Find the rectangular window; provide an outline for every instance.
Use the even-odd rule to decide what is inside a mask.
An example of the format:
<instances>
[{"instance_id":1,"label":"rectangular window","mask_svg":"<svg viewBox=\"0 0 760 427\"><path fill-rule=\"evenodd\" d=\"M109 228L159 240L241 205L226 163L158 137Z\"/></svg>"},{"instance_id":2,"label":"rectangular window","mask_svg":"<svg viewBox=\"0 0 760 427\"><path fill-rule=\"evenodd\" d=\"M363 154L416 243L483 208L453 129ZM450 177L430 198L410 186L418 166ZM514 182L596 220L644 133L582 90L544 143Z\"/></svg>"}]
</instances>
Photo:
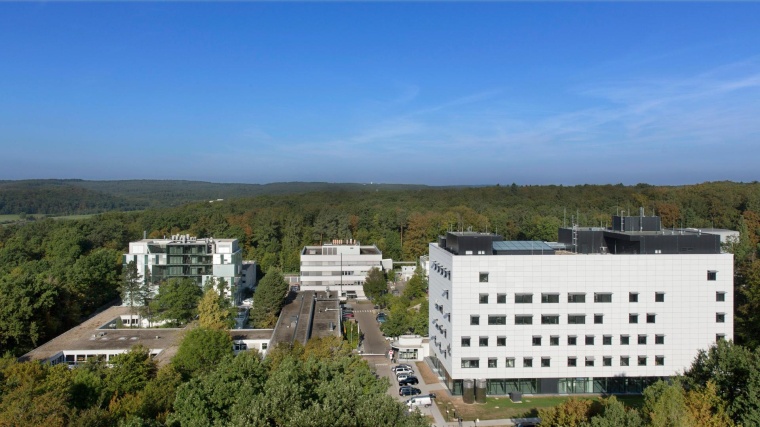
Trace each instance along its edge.
<instances>
[{"instance_id":1,"label":"rectangular window","mask_svg":"<svg viewBox=\"0 0 760 427\"><path fill-rule=\"evenodd\" d=\"M665 336L663 335L655 335L655 343L656 345L660 345L664 344Z\"/></svg>"},{"instance_id":2,"label":"rectangular window","mask_svg":"<svg viewBox=\"0 0 760 427\"><path fill-rule=\"evenodd\" d=\"M585 303L585 293L569 293L568 296L568 303Z\"/></svg>"},{"instance_id":3,"label":"rectangular window","mask_svg":"<svg viewBox=\"0 0 760 427\"><path fill-rule=\"evenodd\" d=\"M462 359L461 364L461 368L479 368L479 359Z\"/></svg>"},{"instance_id":4,"label":"rectangular window","mask_svg":"<svg viewBox=\"0 0 760 427\"><path fill-rule=\"evenodd\" d=\"M527 304L532 303L533 294L515 294L515 303L518 304Z\"/></svg>"},{"instance_id":5,"label":"rectangular window","mask_svg":"<svg viewBox=\"0 0 760 427\"><path fill-rule=\"evenodd\" d=\"M542 357L541 360L541 367L550 367L550 358L548 357Z\"/></svg>"},{"instance_id":6,"label":"rectangular window","mask_svg":"<svg viewBox=\"0 0 760 427\"><path fill-rule=\"evenodd\" d=\"M489 339L490 338L481 336L480 338L479 336L479 346L482 347L487 347Z\"/></svg>"},{"instance_id":7,"label":"rectangular window","mask_svg":"<svg viewBox=\"0 0 760 427\"><path fill-rule=\"evenodd\" d=\"M620 366L629 366L629 357L627 356L621 356L620 359Z\"/></svg>"},{"instance_id":8,"label":"rectangular window","mask_svg":"<svg viewBox=\"0 0 760 427\"><path fill-rule=\"evenodd\" d=\"M532 345L535 346L541 346L542 337L540 336L533 336L532 339Z\"/></svg>"},{"instance_id":9,"label":"rectangular window","mask_svg":"<svg viewBox=\"0 0 760 427\"><path fill-rule=\"evenodd\" d=\"M623 345L629 345L630 340L628 335L621 335L620 338L620 344Z\"/></svg>"},{"instance_id":10,"label":"rectangular window","mask_svg":"<svg viewBox=\"0 0 760 427\"><path fill-rule=\"evenodd\" d=\"M647 357L645 356L638 356L638 366L646 366L647 364Z\"/></svg>"},{"instance_id":11,"label":"rectangular window","mask_svg":"<svg viewBox=\"0 0 760 427\"><path fill-rule=\"evenodd\" d=\"M483 283L487 283L489 280L489 273L485 272L480 272L479 275L479 282Z\"/></svg>"},{"instance_id":12,"label":"rectangular window","mask_svg":"<svg viewBox=\"0 0 760 427\"><path fill-rule=\"evenodd\" d=\"M585 315L579 314L570 314L572 315L568 315L568 324L585 324Z\"/></svg>"},{"instance_id":13,"label":"rectangular window","mask_svg":"<svg viewBox=\"0 0 760 427\"><path fill-rule=\"evenodd\" d=\"M664 364L664 356L655 356L655 365L658 366L663 366Z\"/></svg>"},{"instance_id":14,"label":"rectangular window","mask_svg":"<svg viewBox=\"0 0 760 427\"><path fill-rule=\"evenodd\" d=\"M604 335L603 338L603 345L612 345L612 335Z\"/></svg>"},{"instance_id":15,"label":"rectangular window","mask_svg":"<svg viewBox=\"0 0 760 427\"><path fill-rule=\"evenodd\" d=\"M559 336L550 336L550 345L553 346L558 346L559 344Z\"/></svg>"},{"instance_id":16,"label":"rectangular window","mask_svg":"<svg viewBox=\"0 0 760 427\"><path fill-rule=\"evenodd\" d=\"M725 340L726 339L726 335L724 334L716 334L716 342L719 341Z\"/></svg>"},{"instance_id":17,"label":"rectangular window","mask_svg":"<svg viewBox=\"0 0 760 427\"><path fill-rule=\"evenodd\" d=\"M650 313L648 313L646 317L647 324L648 323L656 323L656 314Z\"/></svg>"},{"instance_id":18,"label":"rectangular window","mask_svg":"<svg viewBox=\"0 0 760 427\"><path fill-rule=\"evenodd\" d=\"M515 324L518 325L531 325L532 323L532 315L516 315L515 318Z\"/></svg>"},{"instance_id":19,"label":"rectangular window","mask_svg":"<svg viewBox=\"0 0 760 427\"><path fill-rule=\"evenodd\" d=\"M577 337L575 336L568 336L568 344L569 346L573 346L577 345Z\"/></svg>"},{"instance_id":20,"label":"rectangular window","mask_svg":"<svg viewBox=\"0 0 760 427\"><path fill-rule=\"evenodd\" d=\"M541 302L544 303L559 303L559 294L555 293L543 293L541 296Z\"/></svg>"},{"instance_id":21,"label":"rectangular window","mask_svg":"<svg viewBox=\"0 0 760 427\"><path fill-rule=\"evenodd\" d=\"M594 317L594 323L597 324L603 324L603 314L595 314Z\"/></svg>"},{"instance_id":22,"label":"rectangular window","mask_svg":"<svg viewBox=\"0 0 760 427\"><path fill-rule=\"evenodd\" d=\"M594 293L594 302L597 303L611 303L612 301L612 294L610 293Z\"/></svg>"},{"instance_id":23,"label":"rectangular window","mask_svg":"<svg viewBox=\"0 0 760 427\"><path fill-rule=\"evenodd\" d=\"M497 304L505 304L507 295L502 293L498 294L497 295Z\"/></svg>"},{"instance_id":24,"label":"rectangular window","mask_svg":"<svg viewBox=\"0 0 760 427\"><path fill-rule=\"evenodd\" d=\"M461 347L470 347L471 341L470 337L462 337L461 340Z\"/></svg>"},{"instance_id":25,"label":"rectangular window","mask_svg":"<svg viewBox=\"0 0 760 427\"><path fill-rule=\"evenodd\" d=\"M530 357L526 357L524 358L523 359L523 367L532 367L533 365L533 359Z\"/></svg>"},{"instance_id":26,"label":"rectangular window","mask_svg":"<svg viewBox=\"0 0 760 427\"><path fill-rule=\"evenodd\" d=\"M612 357L610 356L604 356L603 359L603 366L612 366Z\"/></svg>"},{"instance_id":27,"label":"rectangular window","mask_svg":"<svg viewBox=\"0 0 760 427\"><path fill-rule=\"evenodd\" d=\"M504 315L489 315L488 318L488 324L491 325L506 325L506 316Z\"/></svg>"},{"instance_id":28,"label":"rectangular window","mask_svg":"<svg viewBox=\"0 0 760 427\"><path fill-rule=\"evenodd\" d=\"M471 315L470 318L470 325L479 325L479 316L475 315Z\"/></svg>"},{"instance_id":29,"label":"rectangular window","mask_svg":"<svg viewBox=\"0 0 760 427\"><path fill-rule=\"evenodd\" d=\"M646 345L647 343L647 335L638 335L638 344L641 345Z\"/></svg>"},{"instance_id":30,"label":"rectangular window","mask_svg":"<svg viewBox=\"0 0 760 427\"><path fill-rule=\"evenodd\" d=\"M541 318L541 324L559 324L559 315L542 315Z\"/></svg>"},{"instance_id":31,"label":"rectangular window","mask_svg":"<svg viewBox=\"0 0 760 427\"><path fill-rule=\"evenodd\" d=\"M586 336L585 337L585 344L588 345L594 345L594 336L592 335L588 335Z\"/></svg>"},{"instance_id":32,"label":"rectangular window","mask_svg":"<svg viewBox=\"0 0 760 427\"><path fill-rule=\"evenodd\" d=\"M488 361L488 368L496 368L497 366L497 358L489 358Z\"/></svg>"},{"instance_id":33,"label":"rectangular window","mask_svg":"<svg viewBox=\"0 0 760 427\"><path fill-rule=\"evenodd\" d=\"M655 302L664 302L665 300L665 293L663 292L656 292L655 295Z\"/></svg>"},{"instance_id":34,"label":"rectangular window","mask_svg":"<svg viewBox=\"0 0 760 427\"><path fill-rule=\"evenodd\" d=\"M716 322L719 323L725 323L725 313L716 313Z\"/></svg>"},{"instance_id":35,"label":"rectangular window","mask_svg":"<svg viewBox=\"0 0 760 427\"><path fill-rule=\"evenodd\" d=\"M638 323L638 314L629 314L629 323L634 324Z\"/></svg>"},{"instance_id":36,"label":"rectangular window","mask_svg":"<svg viewBox=\"0 0 760 427\"><path fill-rule=\"evenodd\" d=\"M488 294L486 293L482 293L480 294L479 295L479 303L482 304L488 304Z\"/></svg>"},{"instance_id":37,"label":"rectangular window","mask_svg":"<svg viewBox=\"0 0 760 427\"><path fill-rule=\"evenodd\" d=\"M635 292L630 292L629 295L629 301L630 303L634 303L638 302L638 298L639 294Z\"/></svg>"},{"instance_id":38,"label":"rectangular window","mask_svg":"<svg viewBox=\"0 0 760 427\"><path fill-rule=\"evenodd\" d=\"M588 356L586 357L585 358L585 366L589 367L593 367L595 361L593 356Z\"/></svg>"},{"instance_id":39,"label":"rectangular window","mask_svg":"<svg viewBox=\"0 0 760 427\"><path fill-rule=\"evenodd\" d=\"M497 346L506 346L506 337L502 336L498 337L497 338Z\"/></svg>"},{"instance_id":40,"label":"rectangular window","mask_svg":"<svg viewBox=\"0 0 760 427\"><path fill-rule=\"evenodd\" d=\"M261 349L263 350L267 350L268 346L268 343L262 343L261 345Z\"/></svg>"},{"instance_id":41,"label":"rectangular window","mask_svg":"<svg viewBox=\"0 0 760 427\"><path fill-rule=\"evenodd\" d=\"M717 271L708 271L707 274L707 280L710 281L716 281L717 279Z\"/></svg>"},{"instance_id":42,"label":"rectangular window","mask_svg":"<svg viewBox=\"0 0 760 427\"><path fill-rule=\"evenodd\" d=\"M568 357L567 362L567 366L570 367L576 367L577 365L577 358L575 357Z\"/></svg>"},{"instance_id":43,"label":"rectangular window","mask_svg":"<svg viewBox=\"0 0 760 427\"><path fill-rule=\"evenodd\" d=\"M515 366L515 359L513 358L509 358L509 357L505 359L505 367L510 368L514 368Z\"/></svg>"},{"instance_id":44,"label":"rectangular window","mask_svg":"<svg viewBox=\"0 0 760 427\"><path fill-rule=\"evenodd\" d=\"M716 292L716 302L725 302L726 294L726 292Z\"/></svg>"}]
</instances>

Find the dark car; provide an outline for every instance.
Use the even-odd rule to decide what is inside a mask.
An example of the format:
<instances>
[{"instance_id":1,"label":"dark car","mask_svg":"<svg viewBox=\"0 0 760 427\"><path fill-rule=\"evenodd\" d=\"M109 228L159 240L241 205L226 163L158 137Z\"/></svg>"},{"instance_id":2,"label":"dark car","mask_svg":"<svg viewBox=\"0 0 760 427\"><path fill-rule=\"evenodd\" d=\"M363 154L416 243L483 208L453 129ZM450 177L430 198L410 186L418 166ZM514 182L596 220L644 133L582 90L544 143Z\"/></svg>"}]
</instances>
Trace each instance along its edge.
<instances>
[{"instance_id":1,"label":"dark car","mask_svg":"<svg viewBox=\"0 0 760 427\"><path fill-rule=\"evenodd\" d=\"M379 313L376 317L377 322L382 324L383 323L387 321L387 315L384 313Z\"/></svg>"},{"instance_id":2,"label":"dark car","mask_svg":"<svg viewBox=\"0 0 760 427\"><path fill-rule=\"evenodd\" d=\"M399 386L417 385L419 381L418 381L417 377L413 376L410 376L406 378L398 381Z\"/></svg>"},{"instance_id":3,"label":"dark car","mask_svg":"<svg viewBox=\"0 0 760 427\"><path fill-rule=\"evenodd\" d=\"M421 390L418 388L413 387L409 386L403 386L399 388L399 396L412 396L421 394Z\"/></svg>"}]
</instances>

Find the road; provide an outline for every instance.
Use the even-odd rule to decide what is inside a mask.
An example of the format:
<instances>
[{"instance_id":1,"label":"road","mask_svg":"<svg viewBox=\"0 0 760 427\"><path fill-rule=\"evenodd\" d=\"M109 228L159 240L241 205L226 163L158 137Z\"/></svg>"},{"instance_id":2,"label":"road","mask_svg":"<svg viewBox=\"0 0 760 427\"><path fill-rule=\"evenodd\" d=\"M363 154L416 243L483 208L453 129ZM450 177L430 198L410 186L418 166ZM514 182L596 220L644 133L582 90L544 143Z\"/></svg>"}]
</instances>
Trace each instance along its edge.
<instances>
[{"instance_id":1,"label":"road","mask_svg":"<svg viewBox=\"0 0 760 427\"><path fill-rule=\"evenodd\" d=\"M360 330L364 335L364 340L362 346L363 354L370 354L387 355L390 346L383 335L376 320L377 311L373 309L372 303L368 301L350 303L354 308L354 314L355 318L359 324Z\"/></svg>"}]
</instances>

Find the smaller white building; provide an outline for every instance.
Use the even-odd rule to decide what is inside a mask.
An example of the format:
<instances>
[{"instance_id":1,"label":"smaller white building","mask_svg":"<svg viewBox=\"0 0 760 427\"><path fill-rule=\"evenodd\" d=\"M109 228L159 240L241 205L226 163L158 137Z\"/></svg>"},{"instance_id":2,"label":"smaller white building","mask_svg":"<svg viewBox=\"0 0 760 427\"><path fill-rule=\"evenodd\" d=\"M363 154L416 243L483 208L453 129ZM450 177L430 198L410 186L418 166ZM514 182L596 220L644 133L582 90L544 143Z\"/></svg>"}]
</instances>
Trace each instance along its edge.
<instances>
[{"instance_id":1,"label":"smaller white building","mask_svg":"<svg viewBox=\"0 0 760 427\"><path fill-rule=\"evenodd\" d=\"M430 355L430 351L429 338L416 335L402 335L391 342L391 348L393 352L395 360L399 363L410 361L421 361Z\"/></svg>"}]
</instances>

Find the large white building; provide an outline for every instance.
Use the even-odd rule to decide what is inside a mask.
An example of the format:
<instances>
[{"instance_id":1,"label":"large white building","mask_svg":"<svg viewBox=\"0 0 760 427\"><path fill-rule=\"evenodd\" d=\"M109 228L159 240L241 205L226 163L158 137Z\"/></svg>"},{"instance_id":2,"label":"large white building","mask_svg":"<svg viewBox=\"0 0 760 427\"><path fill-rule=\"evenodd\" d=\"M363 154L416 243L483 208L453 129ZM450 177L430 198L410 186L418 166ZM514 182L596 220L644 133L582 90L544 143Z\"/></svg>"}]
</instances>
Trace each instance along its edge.
<instances>
[{"instance_id":1,"label":"large white building","mask_svg":"<svg viewBox=\"0 0 760 427\"><path fill-rule=\"evenodd\" d=\"M167 239L145 239L129 243L129 253L124 255L124 266L133 260L136 264L139 274L145 279L146 271L150 271L152 281L156 283L173 278L190 278L200 285L204 284L209 278L223 279L229 284L228 295L235 303L239 303L241 293L244 288L254 288L256 283L256 270L254 262L243 262L241 249L236 239L197 238L187 235L174 235Z\"/></svg>"},{"instance_id":2,"label":"large white building","mask_svg":"<svg viewBox=\"0 0 760 427\"><path fill-rule=\"evenodd\" d=\"M699 349L706 349L718 339L733 339L733 255L721 253L718 235L699 232L661 230L659 218L641 217L613 217L613 228L561 228L559 243L504 241L497 235L467 232L451 233L430 246L430 341L432 362L453 394L471 395L473 388L484 387L487 394L498 395L515 391L526 393L637 393L654 380L682 372L690 366Z\"/></svg>"},{"instance_id":3,"label":"large white building","mask_svg":"<svg viewBox=\"0 0 760 427\"><path fill-rule=\"evenodd\" d=\"M343 299L351 298L366 299L363 288L368 273L373 267L385 271L392 268L392 260L382 258L382 252L374 245L362 245L356 240L336 240L329 244L325 244L317 246L307 246L302 249L300 260L300 279L301 290L314 291L327 291L336 293Z\"/></svg>"}]
</instances>

